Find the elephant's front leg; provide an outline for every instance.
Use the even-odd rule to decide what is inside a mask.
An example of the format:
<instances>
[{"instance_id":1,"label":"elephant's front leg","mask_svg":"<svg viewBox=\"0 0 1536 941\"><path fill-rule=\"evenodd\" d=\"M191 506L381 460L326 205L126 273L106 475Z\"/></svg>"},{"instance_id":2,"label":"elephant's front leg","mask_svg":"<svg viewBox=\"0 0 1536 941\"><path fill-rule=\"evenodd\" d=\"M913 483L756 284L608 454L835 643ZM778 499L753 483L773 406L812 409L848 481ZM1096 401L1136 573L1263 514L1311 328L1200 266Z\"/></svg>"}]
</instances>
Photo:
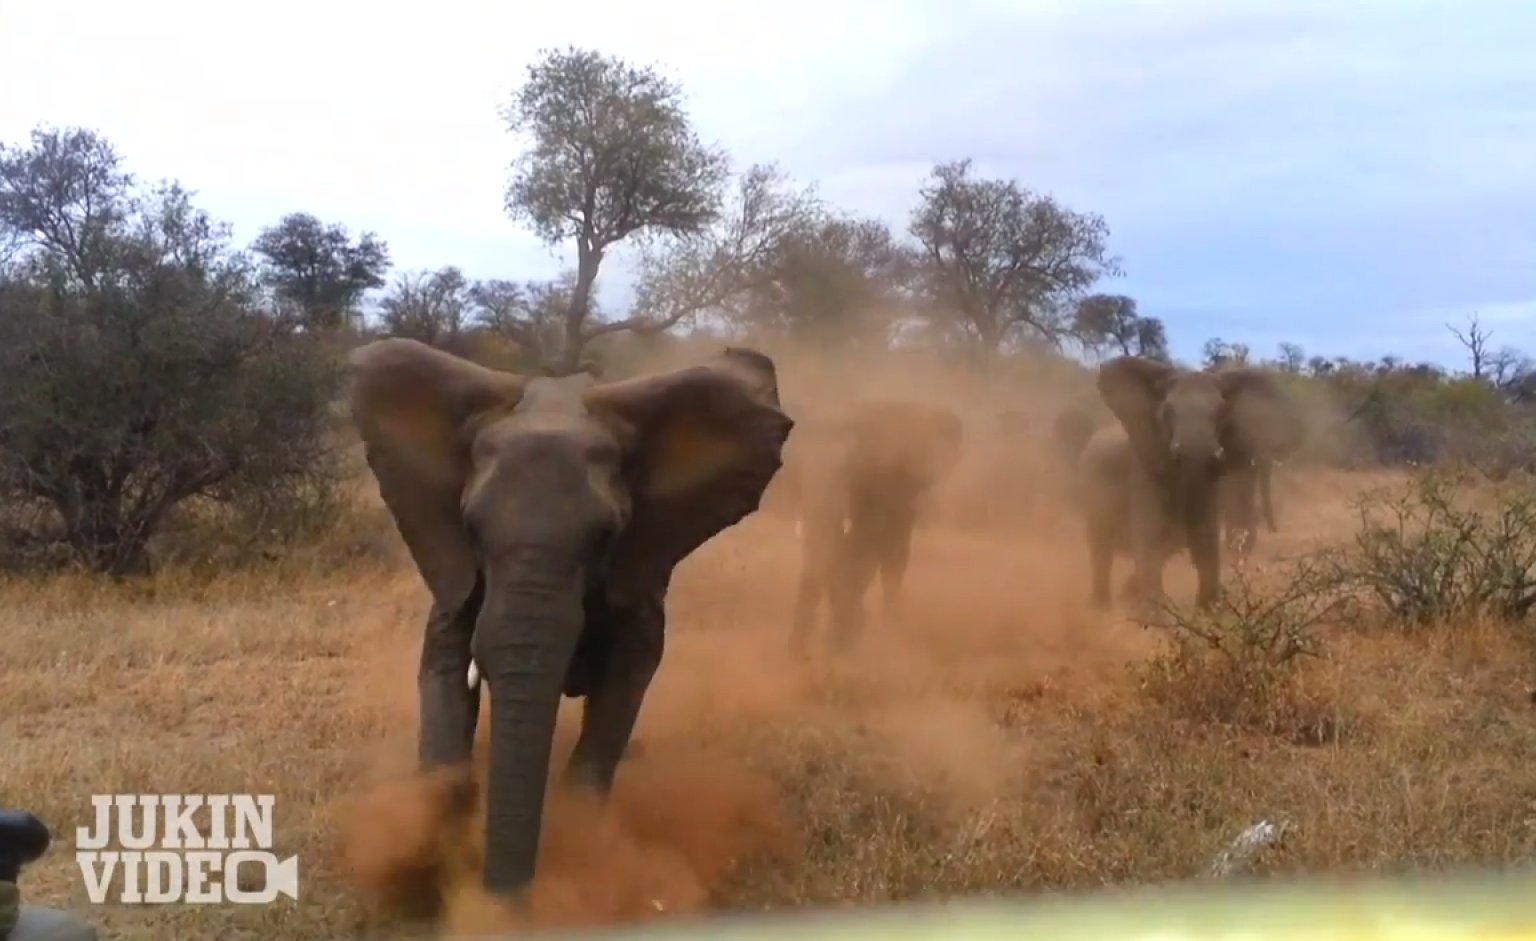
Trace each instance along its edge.
<instances>
[{"instance_id":1,"label":"elephant's front leg","mask_svg":"<svg viewBox=\"0 0 1536 941\"><path fill-rule=\"evenodd\" d=\"M634 608L602 609L596 615L610 619L603 632L611 644L602 658L602 667L585 700L580 734L570 759L566 774L567 784L591 787L603 797L610 793L617 767L628 747L646 693L660 662L665 647L664 589L642 600Z\"/></svg>"},{"instance_id":2,"label":"elephant's front leg","mask_svg":"<svg viewBox=\"0 0 1536 941\"><path fill-rule=\"evenodd\" d=\"M800 537L801 551L801 570L798 582L792 617L790 645L793 653L806 653L823 600L830 602L830 587L836 556L843 538L843 516L835 509L818 503L804 520Z\"/></svg>"},{"instance_id":3,"label":"elephant's front leg","mask_svg":"<svg viewBox=\"0 0 1536 941\"><path fill-rule=\"evenodd\" d=\"M1252 464L1243 464L1228 470L1216 480L1216 494L1217 534L1235 562L1240 565L1252 551L1256 544L1257 528L1255 503L1257 472ZM1194 558L1193 540L1191 541L1191 553Z\"/></svg>"},{"instance_id":4,"label":"elephant's front leg","mask_svg":"<svg viewBox=\"0 0 1536 941\"><path fill-rule=\"evenodd\" d=\"M1162 600L1165 596L1163 573L1169 552L1171 522L1162 512L1153 498L1144 500L1141 505L1132 508L1129 533L1131 552L1133 561L1131 579L1139 603L1144 605Z\"/></svg>"},{"instance_id":5,"label":"elephant's front leg","mask_svg":"<svg viewBox=\"0 0 1536 941\"><path fill-rule=\"evenodd\" d=\"M1167 555L1158 545L1137 546L1131 581L1141 601L1146 602L1156 602L1166 597L1164 582L1164 572Z\"/></svg>"},{"instance_id":6,"label":"elephant's front leg","mask_svg":"<svg viewBox=\"0 0 1536 941\"><path fill-rule=\"evenodd\" d=\"M1272 535L1278 532L1272 503L1271 490L1273 467L1273 463L1266 461L1260 469L1258 476L1258 488L1263 512L1268 530Z\"/></svg>"},{"instance_id":7,"label":"elephant's front leg","mask_svg":"<svg viewBox=\"0 0 1536 941\"><path fill-rule=\"evenodd\" d=\"M878 565L878 553L867 527L861 527L856 523L844 537L834 559L829 594L833 625L833 646L838 649L846 649L854 643L862 632L864 621L863 599L876 573Z\"/></svg>"},{"instance_id":8,"label":"elephant's front leg","mask_svg":"<svg viewBox=\"0 0 1536 941\"><path fill-rule=\"evenodd\" d=\"M819 604L826 593L826 573L804 563L798 582L791 625L790 647L793 653L800 654L806 652L814 626Z\"/></svg>"},{"instance_id":9,"label":"elephant's front leg","mask_svg":"<svg viewBox=\"0 0 1536 941\"><path fill-rule=\"evenodd\" d=\"M1209 609L1214 603L1220 592L1220 552L1219 523L1214 514L1191 526L1189 536L1189 550L1197 575L1196 606L1201 609Z\"/></svg>"},{"instance_id":10,"label":"elephant's front leg","mask_svg":"<svg viewBox=\"0 0 1536 941\"><path fill-rule=\"evenodd\" d=\"M878 564L882 594L882 616L889 627L900 623L902 594L905 573L908 567L915 522L911 519L903 519L894 522L879 544Z\"/></svg>"},{"instance_id":11,"label":"elephant's front leg","mask_svg":"<svg viewBox=\"0 0 1536 941\"><path fill-rule=\"evenodd\" d=\"M471 758L480 702L478 685L472 687L466 683L471 657L471 645L475 624L483 598L483 582L477 581L465 601L457 606L447 606L435 601L428 615L418 672L419 710L419 761L424 768L449 765L468 765Z\"/></svg>"},{"instance_id":12,"label":"elephant's front leg","mask_svg":"<svg viewBox=\"0 0 1536 941\"><path fill-rule=\"evenodd\" d=\"M1094 608L1104 610L1111 606L1111 582L1114 548L1114 533L1105 527L1089 525L1088 530L1088 537L1091 572L1091 603Z\"/></svg>"}]
</instances>

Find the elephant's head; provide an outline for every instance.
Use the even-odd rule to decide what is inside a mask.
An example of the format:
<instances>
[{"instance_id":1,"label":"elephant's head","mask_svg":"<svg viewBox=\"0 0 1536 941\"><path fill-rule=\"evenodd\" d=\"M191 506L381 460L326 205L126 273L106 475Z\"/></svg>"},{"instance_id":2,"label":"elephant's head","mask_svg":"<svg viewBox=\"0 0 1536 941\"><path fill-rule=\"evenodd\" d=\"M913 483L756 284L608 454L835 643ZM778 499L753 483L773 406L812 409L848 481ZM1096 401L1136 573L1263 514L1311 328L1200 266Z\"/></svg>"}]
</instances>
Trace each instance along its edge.
<instances>
[{"instance_id":1,"label":"elephant's head","mask_svg":"<svg viewBox=\"0 0 1536 941\"><path fill-rule=\"evenodd\" d=\"M1190 510L1214 497L1214 482L1223 471L1250 463L1257 458L1282 455L1296 448L1304 429L1298 410L1270 371L1239 367L1216 372L1194 372L1140 357L1125 356L1106 362L1100 369L1097 384L1103 400L1124 427L1139 461L1165 488L1176 503Z\"/></svg>"},{"instance_id":2,"label":"elephant's head","mask_svg":"<svg viewBox=\"0 0 1536 941\"><path fill-rule=\"evenodd\" d=\"M489 685L491 716L485 879L492 888L515 889L531 881L555 719L568 668L592 603L622 611L663 591L673 566L709 539L754 511L777 469L793 422L778 408L776 369L771 359L752 350L728 349L703 365L599 386L591 376L528 377L492 370L407 339L385 339L365 345L352 354L351 408L383 499L440 611L478 610L472 647L475 663Z\"/></svg>"}]
</instances>

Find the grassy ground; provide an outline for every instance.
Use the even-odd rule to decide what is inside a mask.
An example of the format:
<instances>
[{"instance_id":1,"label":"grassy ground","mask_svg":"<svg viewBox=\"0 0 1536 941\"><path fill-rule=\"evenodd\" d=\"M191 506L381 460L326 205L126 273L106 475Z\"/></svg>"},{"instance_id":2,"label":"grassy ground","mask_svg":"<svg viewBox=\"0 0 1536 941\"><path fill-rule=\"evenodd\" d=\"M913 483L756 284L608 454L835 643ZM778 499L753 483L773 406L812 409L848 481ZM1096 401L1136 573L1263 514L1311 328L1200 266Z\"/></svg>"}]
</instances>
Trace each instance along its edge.
<instances>
[{"instance_id":1,"label":"grassy ground","mask_svg":"<svg viewBox=\"0 0 1536 941\"><path fill-rule=\"evenodd\" d=\"M1308 666L1280 708L1327 725L1327 736L1274 735L1175 711L1146 694L1136 667L1161 650L1158 633L1085 609L1086 557L1076 530L1008 536L934 528L918 536L905 626L872 629L865 651L847 663L793 662L783 649L797 556L792 528L762 515L718 538L677 571L668 653L638 730L646 751L623 767L616 804L607 814L557 799L548 826L537 910L550 925L621 921L721 909L845 904L965 892L1166 880L1198 876L1240 829L1262 818L1286 818L1296 829L1260 870L1374 869L1527 859L1536 854L1536 721L1529 648L1499 627L1451 623L1411 636L1365 631L1328 638L1327 657ZM81 580L0 584L0 805L31 808L55 826L59 842L22 883L30 901L76 905L116 938L337 938L397 929L369 907L433 841L429 791L400 777L414 752L414 663L425 594L400 553L388 564L325 577L293 568L208 582L167 575L150 586L117 587ZM301 899L262 906L91 907L72 855L74 826L90 823L92 792L275 792L278 852L301 857ZM1363 480L1331 474L1279 492L1283 534L1263 537L1262 555L1296 551L1349 525L1345 499ZM467 888L452 907L453 928L481 927L497 917ZM1187 595L1192 581L1185 562L1172 563L1169 588Z\"/></svg>"}]
</instances>

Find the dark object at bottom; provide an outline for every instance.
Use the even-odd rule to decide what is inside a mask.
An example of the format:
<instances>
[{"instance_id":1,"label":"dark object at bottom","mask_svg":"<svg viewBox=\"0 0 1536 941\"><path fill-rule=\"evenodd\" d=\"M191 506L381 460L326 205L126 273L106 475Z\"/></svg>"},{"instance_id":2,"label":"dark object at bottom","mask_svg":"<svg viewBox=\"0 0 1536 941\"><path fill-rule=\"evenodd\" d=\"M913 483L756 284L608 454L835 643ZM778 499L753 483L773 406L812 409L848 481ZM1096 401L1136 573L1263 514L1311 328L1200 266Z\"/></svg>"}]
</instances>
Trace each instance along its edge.
<instances>
[{"instance_id":1,"label":"dark object at bottom","mask_svg":"<svg viewBox=\"0 0 1536 941\"><path fill-rule=\"evenodd\" d=\"M46 825L35 816L24 811L0 810L0 881L15 882L22 867L40 858L50 845L51 835Z\"/></svg>"}]
</instances>

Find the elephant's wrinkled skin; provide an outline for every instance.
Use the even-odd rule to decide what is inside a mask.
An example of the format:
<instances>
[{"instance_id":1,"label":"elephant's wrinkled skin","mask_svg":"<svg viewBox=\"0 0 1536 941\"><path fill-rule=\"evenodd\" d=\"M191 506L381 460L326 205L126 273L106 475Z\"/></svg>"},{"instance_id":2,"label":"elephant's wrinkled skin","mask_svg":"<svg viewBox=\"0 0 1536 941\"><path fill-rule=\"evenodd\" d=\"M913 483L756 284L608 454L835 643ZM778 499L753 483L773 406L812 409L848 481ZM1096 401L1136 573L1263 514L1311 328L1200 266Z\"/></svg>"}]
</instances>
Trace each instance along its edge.
<instances>
[{"instance_id":1,"label":"elephant's wrinkled skin","mask_svg":"<svg viewBox=\"0 0 1536 941\"><path fill-rule=\"evenodd\" d=\"M1186 547L1198 574L1197 605L1208 608L1219 592L1220 532L1225 502L1241 507L1244 494L1251 494L1256 459L1292 451L1303 435L1298 412L1270 372L1247 368L1197 373L1139 357L1120 357L1101 365L1097 384L1101 396L1120 423L1094 432L1084 418L1063 416L1057 427L1057 441L1074 457L1078 470L1078 504L1086 522L1093 578L1092 599L1100 607L1110 603L1110 568L1116 552L1129 552L1135 563L1130 589L1144 597L1163 594L1162 571L1168 557Z\"/></svg>"},{"instance_id":2,"label":"elephant's wrinkled skin","mask_svg":"<svg viewBox=\"0 0 1536 941\"><path fill-rule=\"evenodd\" d=\"M607 793L663 649L665 592L674 566L706 541L754 511L776 471L793 422L778 408L776 369L771 359L748 349L729 349L701 366L599 386L591 377L533 378L491 370L409 339L386 339L365 345L352 354L351 410L383 498L432 597L419 668L421 764L466 766L471 756L481 690L465 681L472 660L489 687L490 715L484 883L491 892L518 893L533 879L556 714L561 696L586 697L581 730L566 778Z\"/></svg>"},{"instance_id":3,"label":"elephant's wrinkled skin","mask_svg":"<svg viewBox=\"0 0 1536 941\"><path fill-rule=\"evenodd\" d=\"M823 599L830 609L835 647L847 647L863 629L863 596L878 572L886 617L896 617L914 529L928 497L960 460L964 439L962 420L947 408L906 401L870 401L854 406L847 415L833 420L801 421L787 460L796 484L801 532L802 562L793 618L792 646L802 652L807 646Z\"/></svg>"}]
</instances>

